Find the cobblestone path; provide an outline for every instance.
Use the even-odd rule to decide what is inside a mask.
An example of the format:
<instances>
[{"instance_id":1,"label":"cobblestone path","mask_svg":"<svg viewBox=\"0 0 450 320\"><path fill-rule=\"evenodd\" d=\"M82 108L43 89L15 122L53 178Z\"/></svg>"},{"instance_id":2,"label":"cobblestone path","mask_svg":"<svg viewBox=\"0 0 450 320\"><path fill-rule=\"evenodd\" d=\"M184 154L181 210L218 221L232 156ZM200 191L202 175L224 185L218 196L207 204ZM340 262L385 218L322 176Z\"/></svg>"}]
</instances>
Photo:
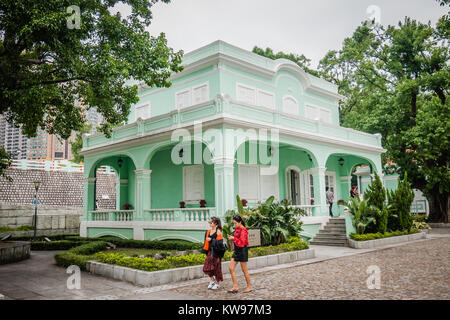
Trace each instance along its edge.
<instances>
[{"instance_id":1,"label":"cobblestone path","mask_svg":"<svg viewBox=\"0 0 450 320\"><path fill-rule=\"evenodd\" d=\"M413 300L426 299L450 299L450 238L446 237L412 243L367 253L334 259L321 262L250 275L254 292L246 293L241 292L245 289L245 280L243 276L238 276L240 292L235 295L227 292L233 285L228 276L218 291L207 290L208 280L203 284L173 289L176 293L193 295L210 299L235 299L240 300L277 299L293 299L297 300L324 299L409 299ZM368 289L367 280L370 275L367 271L368 266L377 266L380 271L380 289Z\"/></svg>"}]
</instances>

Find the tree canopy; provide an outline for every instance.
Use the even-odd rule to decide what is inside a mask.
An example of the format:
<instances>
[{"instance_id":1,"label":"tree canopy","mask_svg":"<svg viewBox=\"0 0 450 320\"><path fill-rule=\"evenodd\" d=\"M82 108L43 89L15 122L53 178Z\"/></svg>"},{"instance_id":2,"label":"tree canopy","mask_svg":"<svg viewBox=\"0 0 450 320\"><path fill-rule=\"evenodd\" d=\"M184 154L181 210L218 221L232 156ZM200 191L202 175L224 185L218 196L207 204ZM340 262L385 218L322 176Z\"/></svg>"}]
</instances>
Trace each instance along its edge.
<instances>
[{"instance_id":1,"label":"tree canopy","mask_svg":"<svg viewBox=\"0 0 450 320\"><path fill-rule=\"evenodd\" d=\"M345 39L341 49L329 51L320 62L316 72L311 72L305 63L309 61L303 54L274 53L269 47L265 51L255 47L254 52L273 59L280 57L291 59L306 71L320 76L338 85L339 93L346 98L340 102L340 117L341 125L365 132L382 134L382 146L388 150L383 156L383 162L396 164L386 167L387 173L398 173L401 177L407 172L413 187L423 191L430 202L431 220L448 222L448 201L450 190L450 103L448 97L450 80L449 59L449 41L450 19L444 14L433 27L430 23L424 24L407 17L396 26L383 26L370 21L365 21L356 29L351 37ZM437 0L440 6L449 6L450 0Z\"/></svg>"},{"instance_id":2,"label":"tree canopy","mask_svg":"<svg viewBox=\"0 0 450 320\"><path fill-rule=\"evenodd\" d=\"M22 126L22 132L28 136L35 136L39 127L51 134L56 134L67 140L72 131L79 131L84 124L83 109L80 104L86 108L96 107L105 119L99 130L109 135L112 126L120 124L126 121L131 105L137 102L137 85L130 85L129 80L142 81L149 86L167 87L171 85L169 78L171 73L182 70L181 63L182 51L176 52L169 48L164 34L154 37L144 30L152 20L151 6L159 0L109 0L105 1L85 0L16 0L18 1L0 1L0 113L4 113L9 121ZM131 8L131 14L124 18L118 13L113 15L110 10L119 3L127 5ZM168 4L169 0L160 0ZM79 8L79 14L73 8Z\"/></svg>"}]
</instances>

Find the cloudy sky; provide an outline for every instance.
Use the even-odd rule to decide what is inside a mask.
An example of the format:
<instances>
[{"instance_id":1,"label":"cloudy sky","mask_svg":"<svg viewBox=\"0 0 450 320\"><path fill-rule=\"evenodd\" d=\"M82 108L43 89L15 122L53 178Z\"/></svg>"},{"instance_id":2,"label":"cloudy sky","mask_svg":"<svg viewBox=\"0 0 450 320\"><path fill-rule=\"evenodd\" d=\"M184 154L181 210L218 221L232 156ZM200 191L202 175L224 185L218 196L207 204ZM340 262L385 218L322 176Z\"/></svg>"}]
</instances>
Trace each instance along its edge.
<instances>
[{"instance_id":1,"label":"cloudy sky","mask_svg":"<svg viewBox=\"0 0 450 320\"><path fill-rule=\"evenodd\" d=\"M311 65L314 69L328 50L341 48L344 38L349 37L361 22L369 17L377 17L382 25L395 25L407 15L426 24L429 20L433 24L448 10L444 7L440 7L435 0L271 0L171 0L171 4L157 3L153 8L153 20L148 30L153 35L165 32L170 47L188 52L219 39L250 51L256 45L263 48L270 47L276 52L281 51L288 53L301 53L312 60ZM126 15L126 8L119 8ZM375 10L370 10L371 6L376 6Z\"/></svg>"}]
</instances>

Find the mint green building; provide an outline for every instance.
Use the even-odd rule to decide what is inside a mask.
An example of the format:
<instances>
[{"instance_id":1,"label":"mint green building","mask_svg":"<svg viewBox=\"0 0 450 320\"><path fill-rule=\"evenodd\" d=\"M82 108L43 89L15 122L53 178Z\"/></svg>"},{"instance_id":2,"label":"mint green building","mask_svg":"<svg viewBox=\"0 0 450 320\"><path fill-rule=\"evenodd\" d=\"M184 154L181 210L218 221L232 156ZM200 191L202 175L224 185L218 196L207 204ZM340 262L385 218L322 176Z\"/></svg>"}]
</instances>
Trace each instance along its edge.
<instances>
[{"instance_id":1,"label":"mint green building","mask_svg":"<svg viewBox=\"0 0 450 320\"><path fill-rule=\"evenodd\" d=\"M291 61L283 59L271 60L218 40L183 56L184 70L172 76L171 88L150 88L139 84L139 102L133 107L126 125L114 129L110 139L99 133L84 136L82 153L85 158L84 214L80 232L82 236L95 237L110 235L124 238L157 240L168 239L202 240L210 216L223 216L226 211L236 207L236 193L251 206L273 194L278 200L286 198L307 211L309 215L301 218L304 223L304 235L311 238L329 218L325 195L326 186L334 193L334 215L342 214L342 209L336 205L338 200L348 200L353 168L364 164L369 168L365 179L375 172L382 174L381 154L386 151L381 147L381 134L368 134L339 126L338 102L341 98L335 85L307 73ZM117 175L115 210L95 210L95 191L96 169L102 166L110 166ZM180 202L185 202L185 208L180 208Z\"/></svg>"}]
</instances>

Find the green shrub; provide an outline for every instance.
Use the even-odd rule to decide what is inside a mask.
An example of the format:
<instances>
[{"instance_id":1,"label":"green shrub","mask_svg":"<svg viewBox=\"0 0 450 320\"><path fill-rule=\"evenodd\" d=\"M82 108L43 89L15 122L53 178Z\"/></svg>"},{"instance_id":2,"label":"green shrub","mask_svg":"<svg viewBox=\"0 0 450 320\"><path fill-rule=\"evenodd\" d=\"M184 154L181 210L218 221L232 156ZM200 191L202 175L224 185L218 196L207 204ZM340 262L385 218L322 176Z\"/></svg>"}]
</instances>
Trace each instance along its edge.
<instances>
[{"instance_id":1,"label":"green shrub","mask_svg":"<svg viewBox=\"0 0 450 320\"><path fill-rule=\"evenodd\" d=\"M60 240L71 240L70 237L78 236L78 234L56 234L54 235L37 235L36 237L36 241L44 241L44 238L47 238L53 241ZM33 241L34 238L33 235L28 235L26 236L14 236L13 235L12 240L23 241ZM76 239L78 240L80 240L81 239ZM75 239L71 239L74 240L76 240Z\"/></svg>"},{"instance_id":2,"label":"green shrub","mask_svg":"<svg viewBox=\"0 0 450 320\"><path fill-rule=\"evenodd\" d=\"M69 251L65 251L67 252L56 253L54 257L57 265L60 266L68 268L71 265L75 265L79 266L81 270L86 270L86 263L91 260L95 260L93 255L83 255L75 254Z\"/></svg>"},{"instance_id":3,"label":"green shrub","mask_svg":"<svg viewBox=\"0 0 450 320\"><path fill-rule=\"evenodd\" d=\"M306 215L305 211L299 208L292 207L288 201L274 202L274 196L270 196L265 202L259 203L257 207L244 209L238 194L236 198L238 206L238 213L243 219L247 229L255 228L261 230L262 245L277 245L286 242L289 237L298 235L302 230L302 223L299 219L300 216ZM225 216L226 222L223 229L225 238L231 233L232 225L232 217L237 213L232 210L228 210Z\"/></svg>"},{"instance_id":4,"label":"green shrub","mask_svg":"<svg viewBox=\"0 0 450 320\"><path fill-rule=\"evenodd\" d=\"M123 254L99 252L94 255L94 259L100 262L138 269L148 271L155 271L167 269L198 265L202 265L204 263L206 256L205 254L192 254L181 256L168 257L159 261L150 257L143 258L133 257L129 257ZM297 237L291 237L287 243L284 243L277 246L260 247L250 248L249 251L249 257L254 257L291 251L302 250L308 248L308 244ZM227 251L221 261L230 261L232 256L232 252Z\"/></svg>"},{"instance_id":5,"label":"green shrub","mask_svg":"<svg viewBox=\"0 0 450 320\"><path fill-rule=\"evenodd\" d=\"M414 199L414 192L412 189L410 184L407 179L407 175L405 172L404 179L399 179L398 186L395 191L391 191L387 192L389 207L388 230L411 230L413 224L413 220L412 216L410 212L411 205Z\"/></svg>"},{"instance_id":6,"label":"green shrub","mask_svg":"<svg viewBox=\"0 0 450 320\"><path fill-rule=\"evenodd\" d=\"M76 236L72 236L67 238L70 240L85 241L104 241L112 243L122 248L140 248L162 250L176 250L181 251L201 249L203 247L203 243L199 242L197 243L189 242L181 240L167 240L163 241L157 240L140 240L124 239L120 239L113 237L91 238L87 238Z\"/></svg>"},{"instance_id":7,"label":"green shrub","mask_svg":"<svg viewBox=\"0 0 450 320\"><path fill-rule=\"evenodd\" d=\"M71 265L75 265L79 266L81 270L86 270L86 262L94 259L93 254L99 251L106 249L107 245L105 241L98 241L94 242L88 242L64 252L58 253L54 256L57 266L67 267Z\"/></svg>"},{"instance_id":8,"label":"green shrub","mask_svg":"<svg viewBox=\"0 0 450 320\"><path fill-rule=\"evenodd\" d=\"M17 228L5 227L0 227L0 232L4 232L21 231L29 231L34 230L33 226L32 226L24 225L26 226L15 227Z\"/></svg>"},{"instance_id":9,"label":"green shrub","mask_svg":"<svg viewBox=\"0 0 450 320\"><path fill-rule=\"evenodd\" d=\"M46 250L67 250L81 245L86 243L86 241L76 241L62 240L58 240L56 241L50 241L52 242L44 241L32 241L31 244L31 250L39 251Z\"/></svg>"},{"instance_id":10,"label":"green shrub","mask_svg":"<svg viewBox=\"0 0 450 320\"><path fill-rule=\"evenodd\" d=\"M397 231L382 233L372 233L364 234L350 233L350 238L356 241L363 241L372 240L391 237L412 234L419 232L418 231L413 229L409 231Z\"/></svg>"}]
</instances>

